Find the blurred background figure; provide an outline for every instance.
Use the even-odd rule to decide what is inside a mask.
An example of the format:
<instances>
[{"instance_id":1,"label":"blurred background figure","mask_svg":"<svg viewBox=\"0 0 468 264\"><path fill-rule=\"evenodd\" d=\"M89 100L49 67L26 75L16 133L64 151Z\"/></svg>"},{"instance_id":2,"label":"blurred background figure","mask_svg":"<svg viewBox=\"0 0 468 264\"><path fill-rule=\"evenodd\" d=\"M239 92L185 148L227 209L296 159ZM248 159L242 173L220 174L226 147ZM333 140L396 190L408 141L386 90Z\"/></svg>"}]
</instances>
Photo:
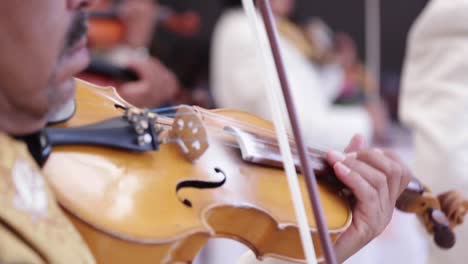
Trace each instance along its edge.
<instances>
[{"instance_id":1,"label":"blurred background figure","mask_svg":"<svg viewBox=\"0 0 468 264\"><path fill-rule=\"evenodd\" d=\"M354 41L344 33L335 34L323 20L315 18L306 21L303 25L293 22L289 17L294 9L295 1L273 0L272 5L277 18L286 67L299 109L299 114L311 145L343 149L346 141L354 132L363 133L368 139L383 140L389 131L389 117L384 106L378 97L380 93L379 85L366 71L358 56ZM230 107L240 109L271 119L263 76L265 72L259 59L252 30L248 21L238 1L233 1L227 10L223 12L214 30L212 42L211 73L211 87L216 105L220 107ZM349 261L351 263L375 263L381 261L381 253L387 249L388 244L400 242L402 233L411 234L411 226L404 229L390 229L380 242ZM207 258L214 263L222 259L232 259L232 263L238 263L235 256L247 251L246 247L236 246L226 240L210 244ZM413 258L406 255L389 259L389 264L404 260L420 260L419 255L415 254ZM401 243L401 247L394 246L395 251L386 253L391 254L412 247L407 245L419 239L406 243ZM415 220L402 217L395 225L399 226L399 222L410 222ZM248 256L243 263L251 263L252 256ZM231 248L231 253L221 250L226 248Z\"/></svg>"},{"instance_id":2,"label":"blurred background figure","mask_svg":"<svg viewBox=\"0 0 468 264\"><path fill-rule=\"evenodd\" d=\"M201 2L198 0L160 0L159 5L171 10L177 19L173 22L156 28L150 46L150 53L154 56L158 58L174 72L181 84L181 91L178 102L182 103L193 104L208 108L213 108L214 106L210 91L209 77L208 77L210 42L213 27L216 22L223 5L223 0L204 0Z\"/></svg>"},{"instance_id":3,"label":"blurred background figure","mask_svg":"<svg viewBox=\"0 0 468 264\"><path fill-rule=\"evenodd\" d=\"M140 107L157 107L174 102L180 91L180 84L175 75L162 63L156 58L150 55L149 48L156 28L160 21L174 27L175 22L168 19L171 14L170 10L161 7L151 0L106 0L93 7L90 20L89 43L92 48L93 54L92 62L81 78L90 79L97 83L116 86L120 94L129 102Z\"/></svg>"},{"instance_id":4,"label":"blurred background figure","mask_svg":"<svg viewBox=\"0 0 468 264\"><path fill-rule=\"evenodd\" d=\"M345 79L345 63L355 63L345 59L346 53L338 54L334 47L334 35L321 23L313 22L307 31L291 21L289 17L294 9L295 0L272 0L273 11L277 17L283 53L287 70L299 112L299 117L306 132L308 142L312 145L320 145L331 148L343 149L354 133L362 133L369 141L375 132L376 138L380 137L380 133L384 133L387 120L382 108L374 107L366 107L362 105L342 106L334 104L344 87ZM236 108L258 115L271 121L270 110L266 97L266 91L263 77L265 72L259 59L253 33L247 18L242 8L234 7L225 11L221 17L213 34L211 66L211 88L217 106Z\"/></svg>"},{"instance_id":5,"label":"blurred background figure","mask_svg":"<svg viewBox=\"0 0 468 264\"><path fill-rule=\"evenodd\" d=\"M430 186L436 192L442 192L455 186L467 196L468 191L468 39L467 15L468 11L468 2L459 0L450 1L432 0L415 22L408 39L408 50L406 58L402 85L401 104L400 110L402 121L414 131L414 172ZM468 252L466 248L468 241L468 228L465 224L457 230L457 244L454 249L445 252L439 250L429 243L430 252L429 263L450 263L457 264L466 263L468 258Z\"/></svg>"}]
</instances>

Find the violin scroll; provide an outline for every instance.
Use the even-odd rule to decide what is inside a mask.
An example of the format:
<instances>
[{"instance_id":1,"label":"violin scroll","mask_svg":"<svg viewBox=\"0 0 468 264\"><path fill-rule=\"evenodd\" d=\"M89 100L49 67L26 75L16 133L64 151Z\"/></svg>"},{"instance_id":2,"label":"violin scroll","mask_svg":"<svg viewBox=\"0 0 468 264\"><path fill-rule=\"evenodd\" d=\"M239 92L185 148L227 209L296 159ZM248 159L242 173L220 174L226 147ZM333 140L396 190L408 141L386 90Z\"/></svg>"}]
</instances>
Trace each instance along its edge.
<instances>
[{"instance_id":1,"label":"violin scroll","mask_svg":"<svg viewBox=\"0 0 468 264\"><path fill-rule=\"evenodd\" d=\"M456 238L452 228L463 223L464 217L468 211L468 203L459 192L451 191L444 193L436 197L431 193L429 189L425 187L414 178L408 187L399 198L396 205L398 209L404 212L415 213L424 225L428 233L434 235L434 241L440 248L447 249L452 248L456 242Z\"/></svg>"}]
</instances>

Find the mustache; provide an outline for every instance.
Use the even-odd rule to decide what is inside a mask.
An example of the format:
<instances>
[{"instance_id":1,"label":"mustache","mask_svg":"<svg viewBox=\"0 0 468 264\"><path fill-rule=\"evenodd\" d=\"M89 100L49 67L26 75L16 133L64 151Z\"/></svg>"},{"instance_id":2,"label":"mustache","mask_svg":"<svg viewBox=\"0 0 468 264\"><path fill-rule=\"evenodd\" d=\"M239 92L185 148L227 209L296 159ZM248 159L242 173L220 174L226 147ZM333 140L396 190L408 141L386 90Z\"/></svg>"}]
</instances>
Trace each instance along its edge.
<instances>
[{"instance_id":1,"label":"mustache","mask_svg":"<svg viewBox=\"0 0 468 264\"><path fill-rule=\"evenodd\" d=\"M88 13L84 11L79 11L75 16L72 21L70 28L66 36L65 46L64 49L64 53L71 49L87 34L88 30L88 26L87 22L88 18Z\"/></svg>"}]
</instances>

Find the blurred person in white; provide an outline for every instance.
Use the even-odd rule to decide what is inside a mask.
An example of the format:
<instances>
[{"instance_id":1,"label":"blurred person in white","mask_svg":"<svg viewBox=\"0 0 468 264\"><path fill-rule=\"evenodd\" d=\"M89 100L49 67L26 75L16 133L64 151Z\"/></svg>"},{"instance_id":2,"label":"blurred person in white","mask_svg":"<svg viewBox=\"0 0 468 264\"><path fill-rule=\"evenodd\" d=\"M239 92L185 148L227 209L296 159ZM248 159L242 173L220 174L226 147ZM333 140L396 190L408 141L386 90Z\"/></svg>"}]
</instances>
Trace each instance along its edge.
<instances>
[{"instance_id":1,"label":"blurred person in white","mask_svg":"<svg viewBox=\"0 0 468 264\"><path fill-rule=\"evenodd\" d=\"M401 120L412 129L415 151L413 168L416 175L430 186L435 193L445 191L456 186L468 196L468 1L462 0L431 0L414 24L409 35L402 87L400 110ZM429 263L467 263L468 255L466 248L468 241L468 225L457 230L457 245L451 250L446 252L437 249L434 245L430 245Z\"/></svg>"},{"instance_id":2,"label":"blurred person in white","mask_svg":"<svg viewBox=\"0 0 468 264\"><path fill-rule=\"evenodd\" d=\"M272 0L271 4L278 21L278 26L280 30L280 39L287 71L298 109L298 115L303 127L307 133L306 139L310 145L338 149L343 149L354 134L361 133L367 140L371 139L376 127L381 124L382 116L375 108L337 106L332 103L342 89L344 80L343 71L338 62L321 63L313 61L297 40L301 38L294 26L287 18L294 8L294 0ZM240 6L226 10L220 19L213 34L211 64L211 87L215 102L218 107L237 108L271 120L270 108L266 99L266 89L264 85L264 77L265 73L258 55L253 31L243 10Z\"/></svg>"}]
</instances>

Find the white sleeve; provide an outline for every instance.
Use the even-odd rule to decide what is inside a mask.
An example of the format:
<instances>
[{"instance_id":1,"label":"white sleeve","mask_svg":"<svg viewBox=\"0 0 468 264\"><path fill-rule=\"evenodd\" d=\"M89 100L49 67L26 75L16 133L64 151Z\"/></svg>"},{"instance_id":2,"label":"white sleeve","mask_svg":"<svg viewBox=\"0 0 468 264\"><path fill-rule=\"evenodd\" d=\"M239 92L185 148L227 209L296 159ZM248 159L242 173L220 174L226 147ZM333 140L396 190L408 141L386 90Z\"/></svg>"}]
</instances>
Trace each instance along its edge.
<instances>
[{"instance_id":1,"label":"white sleeve","mask_svg":"<svg viewBox=\"0 0 468 264\"><path fill-rule=\"evenodd\" d=\"M468 194L468 18L468 2L461 0L435 0L430 3L414 25L409 36L408 48L402 86L400 113L401 120L413 130L414 134L415 153L414 168L416 176L427 182L434 191L444 191L455 188L459 188Z\"/></svg>"},{"instance_id":2,"label":"white sleeve","mask_svg":"<svg viewBox=\"0 0 468 264\"><path fill-rule=\"evenodd\" d=\"M372 124L369 116L364 108L360 107L355 107L337 106L333 104L334 91L338 90L342 83L342 74L338 69L329 68L326 73L322 72L318 67L299 57L299 54L292 52L288 52L288 44L284 43L284 53L286 67L297 107L299 119L305 132L306 139L310 146L325 149L344 149L347 145L354 134L359 133L369 140L372 134Z\"/></svg>"},{"instance_id":3,"label":"white sleeve","mask_svg":"<svg viewBox=\"0 0 468 264\"><path fill-rule=\"evenodd\" d=\"M264 72L261 66L254 42L254 38L247 20L242 10L232 10L224 14L218 23L213 35L212 48L211 75L211 88L216 103L218 107L224 107L233 108L249 112L260 116L269 120L270 114L269 107L266 101L266 97L264 93Z\"/></svg>"},{"instance_id":4,"label":"white sleeve","mask_svg":"<svg viewBox=\"0 0 468 264\"><path fill-rule=\"evenodd\" d=\"M330 63L320 67L320 77L326 92L327 96L330 101L334 101L339 95L343 87L344 83L344 72L343 68L339 65L334 63Z\"/></svg>"}]
</instances>

